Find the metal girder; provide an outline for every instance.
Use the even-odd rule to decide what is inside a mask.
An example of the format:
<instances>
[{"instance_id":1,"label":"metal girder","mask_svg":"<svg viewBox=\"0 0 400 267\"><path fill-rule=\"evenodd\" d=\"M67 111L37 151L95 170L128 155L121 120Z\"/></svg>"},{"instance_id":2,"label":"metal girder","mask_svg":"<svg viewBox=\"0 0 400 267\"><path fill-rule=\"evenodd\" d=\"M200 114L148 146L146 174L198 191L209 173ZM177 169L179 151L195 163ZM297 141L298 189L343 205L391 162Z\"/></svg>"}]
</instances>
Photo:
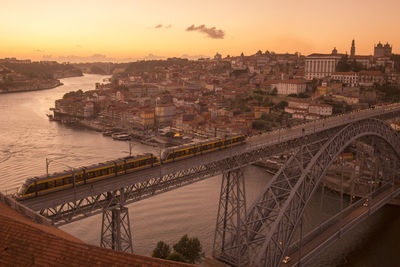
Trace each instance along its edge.
<instances>
[{"instance_id":1,"label":"metal girder","mask_svg":"<svg viewBox=\"0 0 400 267\"><path fill-rule=\"evenodd\" d=\"M269 142L252 146L248 145L245 151L238 150L232 154L230 149L226 150L225 156L209 163L192 166L187 166L177 170L170 170L169 173L151 178L142 179L138 182L124 186L125 202L127 204L161 193L214 176L227 171L243 167L274 155L285 153L291 153L296 149L303 146L310 150L310 143L316 143L328 140L348 124L344 123L341 125L333 126L327 129L314 132L308 132L299 136L283 140L279 139L279 143L268 144ZM36 210L40 210L40 214L46 216L50 219L57 225L61 225L97 214L101 213L103 209L118 204L118 199L108 199L105 193L93 192L88 189L86 195L57 204L53 204L42 206L41 202L33 203ZM25 204L30 207L28 199ZM252 142L250 138L247 142Z\"/></svg>"},{"instance_id":2,"label":"metal girder","mask_svg":"<svg viewBox=\"0 0 400 267\"><path fill-rule=\"evenodd\" d=\"M393 176L393 171L397 171L400 154L400 137L389 125L382 121L374 119L369 119L349 124L327 141L316 142L300 147L273 178L250 208L246 221L246 232L241 232L242 238L247 238L247 242L243 242L240 258L247 261L241 265L262 266L276 266L280 265L293 236L295 228L299 223L306 206L328 168L338 156L351 142L365 136L372 136L378 140L382 140L390 147L396 158L391 164L389 160L390 170L385 175Z\"/></svg>"},{"instance_id":3,"label":"metal girder","mask_svg":"<svg viewBox=\"0 0 400 267\"><path fill-rule=\"evenodd\" d=\"M107 197L110 199L119 199L119 204L112 206L106 207L103 209L102 224L101 236L100 243L100 247L110 248L114 250L133 253L132 237L131 232L128 208L123 206L125 202L123 193L125 189L121 188L119 193L116 191L111 192L107 192Z\"/></svg>"},{"instance_id":4,"label":"metal girder","mask_svg":"<svg viewBox=\"0 0 400 267\"><path fill-rule=\"evenodd\" d=\"M246 166L268 157L285 152L289 152L298 147L310 143L325 141L341 128L335 128L324 132L317 133L307 136L286 141L279 144L266 146L254 146L250 151L246 152L234 153L229 157L208 164L196 166L169 173L160 177L156 177L124 187L124 194L125 204L132 203L155 195L161 193L211 177L230 170L232 171ZM41 214L46 216L50 219L57 225L63 225L90 216L101 213L106 208L119 204L119 197L109 198L106 192L98 194L90 195L84 198L52 207L45 208L40 210Z\"/></svg>"},{"instance_id":5,"label":"metal girder","mask_svg":"<svg viewBox=\"0 0 400 267\"><path fill-rule=\"evenodd\" d=\"M102 222L101 238L100 245L101 247L110 248L114 250L133 253L132 239L131 232L129 216L128 212L128 208L124 207L117 206L111 207L103 211Z\"/></svg>"},{"instance_id":6,"label":"metal girder","mask_svg":"<svg viewBox=\"0 0 400 267\"><path fill-rule=\"evenodd\" d=\"M213 257L217 258L230 264L237 265L241 265L241 256L240 249L246 238L239 234L242 232L248 232L242 228L246 226L244 220L246 216L246 201L244 177L242 169L235 169L237 170L227 172L223 174L218 210L215 235L214 240ZM235 262L230 262L231 258L235 260Z\"/></svg>"}]
</instances>

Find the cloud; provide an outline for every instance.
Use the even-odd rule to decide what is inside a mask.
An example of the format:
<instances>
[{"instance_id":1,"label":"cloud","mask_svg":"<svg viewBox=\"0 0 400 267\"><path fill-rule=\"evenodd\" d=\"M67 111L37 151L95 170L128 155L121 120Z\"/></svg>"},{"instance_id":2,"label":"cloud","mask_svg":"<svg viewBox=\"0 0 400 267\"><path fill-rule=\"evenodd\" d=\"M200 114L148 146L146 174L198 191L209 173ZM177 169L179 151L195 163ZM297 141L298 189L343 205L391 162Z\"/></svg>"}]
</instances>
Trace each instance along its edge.
<instances>
[{"instance_id":1,"label":"cloud","mask_svg":"<svg viewBox=\"0 0 400 267\"><path fill-rule=\"evenodd\" d=\"M44 53L46 51L39 49L35 49L34 52Z\"/></svg>"},{"instance_id":2,"label":"cloud","mask_svg":"<svg viewBox=\"0 0 400 267\"><path fill-rule=\"evenodd\" d=\"M153 28L158 29L162 28L169 29L173 26L171 24L167 25L159 24L157 25Z\"/></svg>"},{"instance_id":3,"label":"cloud","mask_svg":"<svg viewBox=\"0 0 400 267\"><path fill-rule=\"evenodd\" d=\"M216 39L224 39L225 33L223 30L217 29L215 27L207 28L204 24L199 26L195 26L194 24L192 25L185 30L188 31L198 31L198 32L206 34L209 38Z\"/></svg>"}]
</instances>

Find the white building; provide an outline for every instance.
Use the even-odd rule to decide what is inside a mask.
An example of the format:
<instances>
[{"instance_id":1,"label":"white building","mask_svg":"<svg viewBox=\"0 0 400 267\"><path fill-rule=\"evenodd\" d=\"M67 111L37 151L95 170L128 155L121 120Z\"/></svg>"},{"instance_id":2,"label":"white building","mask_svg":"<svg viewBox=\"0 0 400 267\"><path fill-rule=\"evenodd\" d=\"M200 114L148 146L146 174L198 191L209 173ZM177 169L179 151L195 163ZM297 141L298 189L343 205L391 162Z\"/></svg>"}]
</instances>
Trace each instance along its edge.
<instances>
[{"instance_id":1,"label":"white building","mask_svg":"<svg viewBox=\"0 0 400 267\"><path fill-rule=\"evenodd\" d=\"M331 75L331 79L335 80L350 86L353 87L359 86L358 85L359 81L359 77L357 73L355 72L349 71L351 72L336 72Z\"/></svg>"},{"instance_id":2,"label":"white building","mask_svg":"<svg viewBox=\"0 0 400 267\"><path fill-rule=\"evenodd\" d=\"M332 106L327 104L310 104L308 110L309 113L311 114L315 114L323 116L328 116L332 115Z\"/></svg>"},{"instance_id":3,"label":"white building","mask_svg":"<svg viewBox=\"0 0 400 267\"><path fill-rule=\"evenodd\" d=\"M342 56L341 54L337 54L336 48L334 49L331 54L312 54L306 57L305 62L305 78L309 80L316 78L318 79L323 78L329 76L336 71L336 67Z\"/></svg>"},{"instance_id":4,"label":"white building","mask_svg":"<svg viewBox=\"0 0 400 267\"><path fill-rule=\"evenodd\" d=\"M305 101L297 100L290 100L288 101L288 105L285 109L285 112L292 114L293 119L294 118L310 120L317 119L321 117L322 116L328 116L332 115L332 107L331 105L323 104L313 104Z\"/></svg>"},{"instance_id":5,"label":"white building","mask_svg":"<svg viewBox=\"0 0 400 267\"><path fill-rule=\"evenodd\" d=\"M306 81L295 79L291 79L289 80L280 80L270 81L266 82L271 85L271 89L277 88L277 94L282 95L296 94L303 93L306 91L307 85Z\"/></svg>"}]
</instances>

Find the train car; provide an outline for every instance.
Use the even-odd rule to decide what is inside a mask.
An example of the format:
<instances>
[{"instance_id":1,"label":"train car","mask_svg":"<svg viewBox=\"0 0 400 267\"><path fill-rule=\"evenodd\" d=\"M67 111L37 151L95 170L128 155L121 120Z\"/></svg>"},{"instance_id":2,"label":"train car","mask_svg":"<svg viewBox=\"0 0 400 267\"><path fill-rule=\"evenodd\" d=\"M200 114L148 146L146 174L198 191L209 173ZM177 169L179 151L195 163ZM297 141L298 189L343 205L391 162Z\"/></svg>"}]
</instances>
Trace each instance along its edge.
<instances>
[{"instance_id":1,"label":"train car","mask_svg":"<svg viewBox=\"0 0 400 267\"><path fill-rule=\"evenodd\" d=\"M120 175L159 165L162 163L166 163L209 152L222 149L243 143L246 139L246 135L235 135L227 137L212 139L198 143L194 143L166 149L162 154L161 160L150 153L129 157L122 158L112 161L110 161L59 173L55 173L48 176L46 175L27 179L18 191L17 196L20 200L41 195L71 187L93 182L102 179L110 178Z\"/></svg>"},{"instance_id":2,"label":"train car","mask_svg":"<svg viewBox=\"0 0 400 267\"><path fill-rule=\"evenodd\" d=\"M206 153L213 151L222 149L243 143L247 137L244 135L235 135L231 136L222 138L217 138L205 141L198 143L192 143L170 148L164 150L161 156L161 160L164 164L172 161L179 160L201 154Z\"/></svg>"},{"instance_id":3,"label":"train car","mask_svg":"<svg viewBox=\"0 0 400 267\"><path fill-rule=\"evenodd\" d=\"M17 196L20 199L24 199L41 195L71 187L93 182L97 180L108 178L155 166L160 164L159 158L148 152L147 154L130 157L121 158L114 161L110 161L76 169L52 174L48 176L44 175L39 177L28 178L18 191Z\"/></svg>"}]
</instances>

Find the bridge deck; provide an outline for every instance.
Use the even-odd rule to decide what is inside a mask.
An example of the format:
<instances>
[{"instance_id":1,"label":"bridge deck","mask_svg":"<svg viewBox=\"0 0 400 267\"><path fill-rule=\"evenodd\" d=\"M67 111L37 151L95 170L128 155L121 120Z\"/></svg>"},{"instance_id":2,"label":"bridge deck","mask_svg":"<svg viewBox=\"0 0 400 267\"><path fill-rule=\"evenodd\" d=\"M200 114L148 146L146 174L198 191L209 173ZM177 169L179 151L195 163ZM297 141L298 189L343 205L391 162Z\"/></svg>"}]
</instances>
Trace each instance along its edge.
<instances>
[{"instance_id":1,"label":"bridge deck","mask_svg":"<svg viewBox=\"0 0 400 267\"><path fill-rule=\"evenodd\" d=\"M375 196L373 199L369 199L367 208L361 204L365 202L358 202L350 211L346 211L343 215L342 219L331 225L322 232L310 239L301 245L301 252L299 247L291 251L289 255L290 259L288 263L282 263L281 266L295 266L306 263L316 254L333 242L341 238L342 235L353 228L366 217L368 217L400 193L400 185L396 185L395 187L391 187ZM299 260L301 255L301 261Z\"/></svg>"},{"instance_id":2,"label":"bridge deck","mask_svg":"<svg viewBox=\"0 0 400 267\"><path fill-rule=\"evenodd\" d=\"M394 104L340 115L307 123L290 128L279 129L265 134L249 137L245 144L239 145L222 150L213 152L147 169L108 179L102 180L89 184L52 193L23 201L23 204L36 211L56 207L68 203L74 203L88 197L95 198L104 192L108 192L135 185L145 186L148 181L161 177L172 176L180 172L186 172L190 171L194 172L195 179L191 182L189 176L185 176L189 182L177 184L174 188L168 183L160 180L156 187L165 187L167 190L154 190L153 195L215 175L228 170L228 166L222 166L216 167L212 165L235 156L240 157L243 155L257 152L261 148L268 151L269 148L280 146L285 142L296 140L301 140L307 143L314 135L321 139L321 136L330 136L335 133L335 129L356 121L400 112L400 104ZM244 166L252 163L258 159L256 157L243 163L239 166ZM212 169L206 172L203 168L193 169L200 166L205 166ZM100 213L102 206L97 206L93 203L93 210L98 208ZM126 201L131 202L143 199L139 197L132 199ZM73 209L74 204L71 204L69 209ZM84 216L96 214L92 212ZM148 186L155 187L154 183ZM268 156L266 152L263 157ZM293 148L297 144L293 144ZM281 152L284 152L283 147Z\"/></svg>"}]
</instances>

